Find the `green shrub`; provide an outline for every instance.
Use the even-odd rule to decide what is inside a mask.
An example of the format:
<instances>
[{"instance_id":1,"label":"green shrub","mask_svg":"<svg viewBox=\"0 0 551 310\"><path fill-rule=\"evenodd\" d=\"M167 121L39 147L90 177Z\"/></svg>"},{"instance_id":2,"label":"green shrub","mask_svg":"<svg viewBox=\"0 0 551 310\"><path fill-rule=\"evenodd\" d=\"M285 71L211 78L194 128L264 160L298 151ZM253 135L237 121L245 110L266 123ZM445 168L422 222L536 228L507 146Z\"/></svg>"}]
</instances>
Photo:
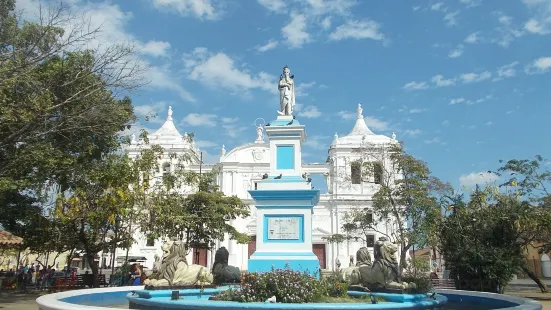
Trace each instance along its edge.
<instances>
[{"instance_id":1,"label":"green shrub","mask_svg":"<svg viewBox=\"0 0 551 310\"><path fill-rule=\"evenodd\" d=\"M421 275L414 276L412 275L406 275L401 278L403 282L413 283L417 284L415 289L411 289L410 288L409 293L416 294L422 294L427 293L433 290L433 288L432 283L429 276Z\"/></svg>"}]
</instances>

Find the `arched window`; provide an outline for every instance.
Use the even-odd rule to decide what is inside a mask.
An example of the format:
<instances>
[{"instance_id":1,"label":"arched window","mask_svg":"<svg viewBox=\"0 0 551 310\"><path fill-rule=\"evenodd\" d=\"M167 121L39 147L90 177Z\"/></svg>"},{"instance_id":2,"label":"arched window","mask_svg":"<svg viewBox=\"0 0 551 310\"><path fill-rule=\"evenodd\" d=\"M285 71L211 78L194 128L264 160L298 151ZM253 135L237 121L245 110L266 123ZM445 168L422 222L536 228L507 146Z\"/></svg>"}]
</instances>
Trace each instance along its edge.
<instances>
[{"instance_id":1,"label":"arched window","mask_svg":"<svg viewBox=\"0 0 551 310\"><path fill-rule=\"evenodd\" d=\"M382 183L383 173L382 165L379 163L374 163L373 168L374 183L376 184L380 184Z\"/></svg>"},{"instance_id":2,"label":"arched window","mask_svg":"<svg viewBox=\"0 0 551 310\"><path fill-rule=\"evenodd\" d=\"M362 172L361 174L362 164L360 161L356 161L351 163L351 178L352 184L361 184Z\"/></svg>"},{"instance_id":3,"label":"arched window","mask_svg":"<svg viewBox=\"0 0 551 310\"><path fill-rule=\"evenodd\" d=\"M171 167L170 163L164 163L162 167L163 180L164 180L169 176L171 171Z\"/></svg>"}]
</instances>

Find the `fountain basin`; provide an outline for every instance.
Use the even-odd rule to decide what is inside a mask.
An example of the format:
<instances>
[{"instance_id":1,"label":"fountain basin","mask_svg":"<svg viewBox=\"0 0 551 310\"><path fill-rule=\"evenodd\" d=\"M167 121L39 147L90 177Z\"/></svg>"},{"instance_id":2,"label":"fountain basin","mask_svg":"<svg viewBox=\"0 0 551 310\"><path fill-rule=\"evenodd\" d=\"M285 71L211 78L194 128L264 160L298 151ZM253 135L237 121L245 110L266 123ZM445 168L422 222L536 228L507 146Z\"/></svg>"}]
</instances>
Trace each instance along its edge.
<instances>
[{"instance_id":1,"label":"fountain basin","mask_svg":"<svg viewBox=\"0 0 551 310\"><path fill-rule=\"evenodd\" d=\"M208 298L214 294L221 292L228 289L227 286L215 289L193 290L180 290L181 299L175 300L171 300L172 291L138 291L134 294L129 294L127 297L130 303L130 309L145 309L149 310L174 309L213 310L217 309L238 310L290 309L311 310L322 309L326 310L337 309L354 309L358 310L365 309L432 309L446 303L447 298L443 296L437 295L435 299L430 299L422 294L393 294L379 293L349 292L349 295L359 297L363 295L372 295L378 297L383 297L387 302L374 304L370 303L309 303L299 304L254 302L256 303L243 303L228 301L209 301Z\"/></svg>"},{"instance_id":2,"label":"fountain basin","mask_svg":"<svg viewBox=\"0 0 551 310\"><path fill-rule=\"evenodd\" d=\"M409 295L387 294L386 299L390 302L375 304L362 304L355 303L333 304L329 303L319 304L285 304L253 303L242 303L219 301L207 301L208 297L216 291L226 288L212 289L205 289L202 295L195 294L200 297L193 300L192 292L181 292L181 296L188 299L174 301L170 300L171 291L145 291L143 286L128 286L126 287L116 287L78 290L63 292L41 296L36 301L40 310L106 310L116 308L128 308L129 301L138 299L143 309L159 310L164 309L181 309L184 304L186 309L203 310L226 308L247 310L251 309L299 309L303 310L330 309L337 309L341 310L350 309L422 309L439 308L445 310L457 310L461 309L478 310L496 310L500 309L515 310L542 310L540 302L528 299L505 295L467 291L449 290L437 290L437 300L440 304L431 306L421 303L414 307L415 302L421 302L425 295ZM166 298L166 303L153 305L153 301ZM353 294L362 294L362 292L349 292ZM378 296L384 296L384 294L372 294ZM447 300L446 304L442 305L443 300Z\"/></svg>"}]
</instances>

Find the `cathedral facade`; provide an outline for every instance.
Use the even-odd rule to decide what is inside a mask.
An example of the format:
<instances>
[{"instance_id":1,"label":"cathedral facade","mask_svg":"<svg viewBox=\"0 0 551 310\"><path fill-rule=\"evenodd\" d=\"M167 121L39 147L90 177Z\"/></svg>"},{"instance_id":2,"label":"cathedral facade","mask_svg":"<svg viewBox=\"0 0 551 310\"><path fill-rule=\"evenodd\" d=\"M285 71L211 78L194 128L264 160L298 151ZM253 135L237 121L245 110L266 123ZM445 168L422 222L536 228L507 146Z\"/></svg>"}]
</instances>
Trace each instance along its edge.
<instances>
[{"instance_id":1,"label":"cathedral facade","mask_svg":"<svg viewBox=\"0 0 551 310\"><path fill-rule=\"evenodd\" d=\"M320 175L326 180L327 191L321 193L319 203L313 208L312 225L312 235L313 251L319 259L321 270L335 270L338 266L347 268L358 249L365 246L372 252L375 241L381 236L380 231L391 236L397 224L391 219L376 224L378 228L367 234L361 241L347 241L337 244L328 242L326 237L341 233L346 214L357 208L370 208L372 204L372 196L378 190L380 181L375 173L372 177L362 178L360 169L354 165L362 156L360 149L366 142L384 146L397 142L395 136L389 137L373 133L365 122L361 106L358 104L356 121L349 134L341 137L336 135L328 151L327 162L320 164L302 163L302 170L307 176ZM157 144L165 149L166 158L160 159L161 173L170 171L173 167L167 153L186 154L192 156L192 164L187 168L195 172L214 171L220 191L229 196L234 195L250 206L251 215L249 218L233 220L230 224L251 237L250 244L238 244L232 240L219 240L214 250L194 249L190 251L187 262L211 267L214 261L214 253L220 247L225 246L230 253L229 264L247 270L249 257L253 254L256 248L256 209L253 200L248 191L256 188L263 175L270 172L270 146L265 139L262 125L258 127L255 134L251 133L252 141L228 151L222 146L217 162L212 164L201 164L201 152L194 142L176 129L172 117L172 109L169 108L167 119L159 130L149 135L149 145ZM128 251L128 258L132 261L140 261L146 268L153 268L155 260L162 256L161 247L163 240L149 240L141 233L135 232L135 244ZM127 149L128 155L135 158L145 146L143 141L137 141L133 136L131 144ZM118 249L115 253L116 265L121 265L126 257L126 249ZM105 253L102 260L109 262L111 254Z\"/></svg>"}]
</instances>

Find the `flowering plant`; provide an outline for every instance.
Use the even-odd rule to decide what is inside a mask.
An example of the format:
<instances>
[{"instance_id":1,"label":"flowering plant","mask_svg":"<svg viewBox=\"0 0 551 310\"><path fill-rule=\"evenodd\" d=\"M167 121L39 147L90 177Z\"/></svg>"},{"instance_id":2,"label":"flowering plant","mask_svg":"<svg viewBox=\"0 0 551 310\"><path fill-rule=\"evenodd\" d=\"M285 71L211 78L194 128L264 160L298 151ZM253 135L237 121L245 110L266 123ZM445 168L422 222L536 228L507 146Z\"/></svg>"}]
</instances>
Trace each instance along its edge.
<instances>
[{"instance_id":1,"label":"flowering plant","mask_svg":"<svg viewBox=\"0 0 551 310\"><path fill-rule=\"evenodd\" d=\"M286 303L303 303L314 302L325 297L347 297L348 284L339 281L336 277L327 279L319 280L308 273L292 270L288 264L282 269L278 269L272 268L272 271L260 273L250 273L242 276L240 289L231 289L215 297L214 300L224 300L242 302L264 302L275 295L277 302Z\"/></svg>"}]
</instances>

